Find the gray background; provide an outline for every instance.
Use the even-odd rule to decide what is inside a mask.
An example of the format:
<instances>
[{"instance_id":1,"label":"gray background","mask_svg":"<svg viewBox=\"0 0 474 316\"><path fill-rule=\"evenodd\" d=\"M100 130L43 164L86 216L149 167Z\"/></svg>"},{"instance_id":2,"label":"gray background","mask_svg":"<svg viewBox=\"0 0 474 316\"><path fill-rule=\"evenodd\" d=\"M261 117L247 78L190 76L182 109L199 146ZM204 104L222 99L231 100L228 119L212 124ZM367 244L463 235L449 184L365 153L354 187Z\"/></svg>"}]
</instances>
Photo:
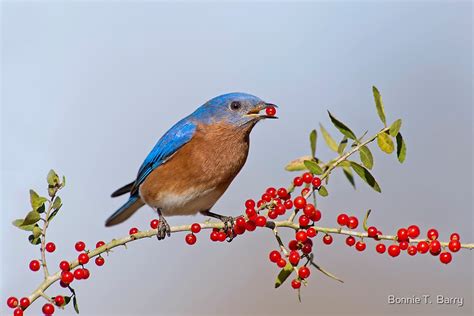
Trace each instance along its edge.
<instances>
[{"instance_id":1,"label":"gray background","mask_svg":"<svg viewBox=\"0 0 474 316\"><path fill-rule=\"evenodd\" d=\"M27 234L14 228L9 222L29 211L28 188L44 192L45 176L50 167L67 176L68 185L62 194L65 206L48 233L59 249L48 258L52 268L62 259L76 255L72 245L80 238L92 246L99 239L109 240L126 234L131 226L146 228L154 213L146 208L124 225L106 229L103 222L124 200L108 198L111 191L133 179L137 169L155 142L172 124L211 97L230 91L245 91L280 105L280 120L264 122L254 129L249 161L214 210L235 215L243 211L242 202L248 197L256 197L269 185L287 185L294 175L281 170L286 162L308 152L307 133L321 121L329 127L326 109L330 109L360 134L367 128L373 132L380 127L371 96L371 84L377 85L383 94L389 121L403 117L403 132L409 148L405 165L375 150L375 172L384 193L378 195L361 183L355 192L339 173L329 186L330 197L322 201L323 225L334 226L337 212L348 211L361 217L367 208L374 209L370 221L385 232L393 232L399 227L417 222L424 230L436 226L445 240L453 230L459 232L463 241L472 241L472 3L466 1L424 2L344 2L229 4L207 3L105 2L2 2L1 221L1 314L7 313L4 301L8 295L24 296L40 282L41 274L28 271L27 262L39 255L26 240ZM198 244L191 248L184 243L184 235L174 235L168 241L145 240L113 252L103 268L91 267L91 280L75 283L82 315L299 314L472 314L472 252L460 251L448 267L429 255L394 259L376 254L371 241L363 255L344 245L344 238L337 236L331 248L316 242L316 255L320 264L346 280L343 285L314 272L299 304L289 285L277 290L272 287L278 269L267 261L267 253L277 245L269 232L263 230L225 244L209 243L207 233L198 235ZM425 294L464 297L465 307L430 305L393 306L386 303L388 295L408 296ZM197 218L170 218L172 224L204 220ZM333 155L320 143L320 155L327 159ZM39 314L41 304L36 304L28 314ZM56 295L60 289L54 286L49 293ZM63 315L74 312L69 307Z\"/></svg>"}]
</instances>

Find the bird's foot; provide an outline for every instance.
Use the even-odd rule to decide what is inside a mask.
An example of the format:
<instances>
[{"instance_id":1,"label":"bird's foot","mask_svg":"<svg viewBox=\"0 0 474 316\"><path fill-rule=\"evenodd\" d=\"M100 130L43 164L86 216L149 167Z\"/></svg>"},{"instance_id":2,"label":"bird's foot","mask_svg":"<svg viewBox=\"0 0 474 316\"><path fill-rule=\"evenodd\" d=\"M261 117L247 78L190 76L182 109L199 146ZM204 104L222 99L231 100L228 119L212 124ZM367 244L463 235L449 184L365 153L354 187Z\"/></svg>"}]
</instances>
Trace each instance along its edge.
<instances>
[{"instance_id":1,"label":"bird's foot","mask_svg":"<svg viewBox=\"0 0 474 316\"><path fill-rule=\"evenodd\" d=\"M224 224L224 232L226 233L228 237L227 241L230 242L234 239L235 236L233 228L234 226L234 221L235 221L234 217L230 216L221 216L221 218L219 218Z\"/></svg>"},{"instance_id":2,"label":"bird's foot","mask_svg":"<svg viewBox=\"0 0 474 316\"><path fill-rule=\"evenodd\" d=\"M167 222L164 217L160 217L159 222L159 224L157 230L157 239L159 240L163 240L166 236L170 237L171 231L169 224Z\"/></svg>"}]
</instances>

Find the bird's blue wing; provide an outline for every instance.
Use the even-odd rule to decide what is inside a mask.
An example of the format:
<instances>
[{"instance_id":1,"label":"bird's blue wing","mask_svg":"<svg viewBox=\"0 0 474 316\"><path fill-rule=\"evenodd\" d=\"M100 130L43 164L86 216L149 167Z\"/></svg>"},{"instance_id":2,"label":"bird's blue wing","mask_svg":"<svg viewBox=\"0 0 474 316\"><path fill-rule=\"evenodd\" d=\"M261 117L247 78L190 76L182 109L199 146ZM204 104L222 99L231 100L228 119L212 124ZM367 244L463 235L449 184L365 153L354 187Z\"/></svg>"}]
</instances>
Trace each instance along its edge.
<instances>
[{"instance_id":1,"label":"bird's blue wing","mask_svg":"<svg viewBox=\"0 0 474 316\"><path fill-rule=\"evenodd\" d=\"M132 195L136 193L140 185L153 170L163 163L185 144L191 140L196 130L196 124L187 118L185 118L177 123L160 138L160 139L146 158L140 168L138 172L136 180L131 191Z\"/></svg>"}]
</instances>

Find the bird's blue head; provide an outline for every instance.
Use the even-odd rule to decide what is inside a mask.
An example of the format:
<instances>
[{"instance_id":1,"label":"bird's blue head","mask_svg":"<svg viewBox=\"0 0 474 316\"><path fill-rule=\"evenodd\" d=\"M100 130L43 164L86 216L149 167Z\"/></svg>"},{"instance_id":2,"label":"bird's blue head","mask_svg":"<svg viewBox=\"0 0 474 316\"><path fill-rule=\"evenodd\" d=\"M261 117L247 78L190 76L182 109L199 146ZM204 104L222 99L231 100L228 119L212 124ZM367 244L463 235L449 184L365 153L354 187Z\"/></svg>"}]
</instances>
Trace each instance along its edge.
<instances>
[{"instance_id":1,"label":"bird's blue head","mask_svg":"<svg viewBox=\"0 0 474 316\"><path fill-rule=\"evenodd\" d=\"M276 105L262 101L260 98L249 94L236 92L238 93L230 93L218 96L210 100L195 111L192 115L201 122L208 124L215 122L223 122L237 126L244 126L248 125L252 126L262 119L269 118L278 118L274 116L265 115L265 113L260 113L261 111L270 106L276 107Z\"/></svg>"}]
</instances>

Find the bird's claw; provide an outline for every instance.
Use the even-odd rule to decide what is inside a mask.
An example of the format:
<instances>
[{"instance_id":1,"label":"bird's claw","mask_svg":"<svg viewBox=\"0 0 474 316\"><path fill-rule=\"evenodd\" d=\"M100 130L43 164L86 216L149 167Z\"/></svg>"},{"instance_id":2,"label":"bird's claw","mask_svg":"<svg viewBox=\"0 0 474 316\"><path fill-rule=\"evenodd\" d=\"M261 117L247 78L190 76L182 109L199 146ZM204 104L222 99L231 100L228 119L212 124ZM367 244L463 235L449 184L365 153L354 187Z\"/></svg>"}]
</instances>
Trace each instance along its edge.
<instances>
[{"instance_id":1,"label":"bird's claw","mask_svg":"<svg viewBox=\"0 0 474 316\"><path fill-rule=\"evenodd\" d=\"M159 222L159 224L157 230L157 239L159 240L163 240L166 236L170 237L171 231L170 227L166 220L162 217Z\"/></svg>"},{"instance_id":2,"label":"bird's claw","mask_svg":"<svg viewBox=\"0 0 474 316\"><path fill-rule=\"evenodd\" d=\"M231 216L223 216L219 219L224 223L224 230L226 233L228 237L227 241L230 242L234 239L235 235L233 230L235 218Z\"/></svg>"}]
</instances>

